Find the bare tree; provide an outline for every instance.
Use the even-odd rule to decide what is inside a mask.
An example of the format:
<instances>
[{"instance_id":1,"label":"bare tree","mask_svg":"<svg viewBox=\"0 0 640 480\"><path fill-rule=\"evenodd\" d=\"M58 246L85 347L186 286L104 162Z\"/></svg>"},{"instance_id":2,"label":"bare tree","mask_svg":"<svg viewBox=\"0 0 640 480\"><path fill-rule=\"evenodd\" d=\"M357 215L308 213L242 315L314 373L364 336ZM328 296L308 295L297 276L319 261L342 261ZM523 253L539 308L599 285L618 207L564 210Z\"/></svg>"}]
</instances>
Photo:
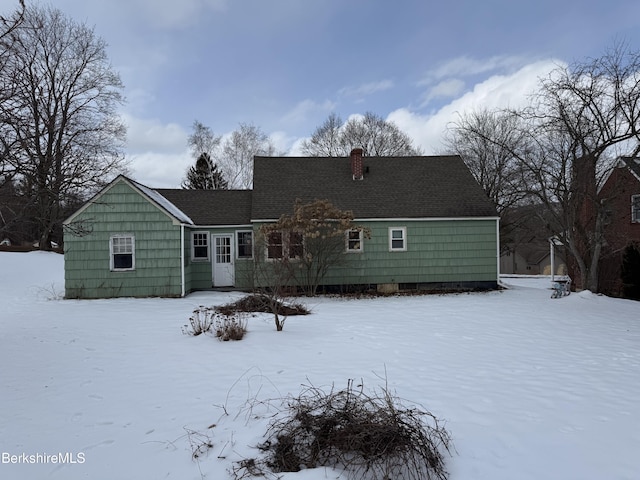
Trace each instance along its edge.
<instances>
[{"instance_id":1,"label":"bare tree","mask_svg":"<svg viewBox=\"0 0 640 480\"><path fill-rule=\"evenodd\" d=\"M340 210L327 200L316 200L306 204L297 201L292 215L282 215L276 223L263 225L261 230L265 238L269 239L276 235L279 241L273 242L268 247L280 249L271 254L272 263L280 265L291 274L286 278L295 280L297 286L302 287L307 295L314 296L330 268L343 264L345 260L345 252L347 245L347 234L352 231L358 231L358 238L360 242L363 236L369 236L371 232L366 228L353 225L353 212Z\"/></svg>"},{"instance_id":2,"label":"bare tree","mask_svg":"<svg viewBox=\"0 0 640 480\"><path fill-rule=\"evenodd\" d=\"M309 139L305 139L302 143L301 148L302 153L309 156L320 157L329 157L346 156L351 151L347 146L346 153L342 141L341 130L344 124L341 118L336 113L331 113L322 125L317 128Z\"/></svg>"},{"instance_id":3,"label":"bare tree","mask_svg":"<svg viewBox=\"0 0 640 480\"><path fill-rule=\"evenodd\" d=\"M412 140L393 123L385 120L381 117L371 112L366 112L362 118L355 117L351 119L345 124L342 135L342 143L349 146L349 151L354 147L361 147L364 151L364 155L369 156L407 156L420 155L420 149L413 146Z\"/></svg>"},{"instance_id":4,"label":"bare tree","mask_svg":"<svg viewBox=\"0 0 640 480\"><path fill-rule=\"evenodd\" d=\"M106 54L106 44L91 29L64 16L60 11L50 7L28 7L25 12L23 25L11 32L11 55L7 57L0 74L0 84L11 88L11 96L0 103L0 141L5 154L4 158L9 171L18 181L17 188L27 201L38 225L40 248L50 248L52 234L62 221L66 205L69 201L94 190L104 184L110 176L124 169L123 148L126 130L117 113L117 107L123 103L122 91L123 86L118 74L113 71Z\"/></svg>"},{"instance_id":5,"label":"bare tree","mask_svg":"<svg viewBox=\"0 0 640 480\"><path fill-rule=\"evenodd\" d=\"M550 236L554 235L567 249L578 273L577 285L598 292L599 264L606 242L606 221L612 198L604 195L600 189L616 155L640 152L640 52L629 50L625 44L616 44L601 57L567 66L559 66L545 79L541 80L540 89L529 107L520 112L512 112L521 119L515 129L520 140L514 144L497 129L493 131L467 130L500 149L504 149L520 162L528 193L544 206Z\"/></svg>"},{"instance_id":6,"label":"bare tree","mask_svg":"<svg viewBox=\"0 0 640 480\"><path fill-rule=\"evenodd\" d=\"M530 139L526 134L519 116L507 111L491 111L484 109L461 114L456 122L449 125L445 138L446 152L460 155L478 183L482 186L488 196L495 204L500 214L507 209L521 204L528 194L527 180L520 161L512 152L521 152Z\"/></svg>"},{"instance_id":7,"label":"bare tree","mask_svg":"<svg viewBox=\"0 0 640 480\"><path fill-rule=\"evenodd\" d=\"M249 283L253 285L255 293L274 316L274 323L277 331L282 331L287 317L287 312L282 308L295 283L289 257L285 255L274 255L273 244L273 233L264 228L256 230L255 247L253 251L253 260L251 268L245 273L250 274Z\"/></svg>"},{"instance_id":8,"label":"bare tree","mask_svg":"<svg viewBox=\"0 0 640 480\"><path fill-rule=\"evenodd\" d=\"M394 124L371 112L367 112L362 116L353 117L345 125L337 115L332 113L324 123L314 131L310 139L304 141L302 145L302 151L305 155L314 156L348 156L352 148L362 148L366 156L412 156L421 154L420 149L413 146L412 140Z\"/></svg>"},{"instance_id":9,"label":"bare tree","mask_svg":"<svg viewBox=\"0 0 640 480\"><path fill-rule=\"evenodd\" d=\"M200 158L202 154L207 154L211 159L215 158L221 142L221 136L214 134L210 127L206 126L197 120L195 120L193 124L193 131L188 138L188 144L191 150L192 156L196 159Z\"/></svg>"},{"instance_id":10,"label":"bare tree","mask_svg":"<svg viewBox=\"0 0 640 480\"><path fill-rule=\"evenodd\" d=\"M8 61L12 51L12 47L17 37L12 33L22 25L24 18L25 5L23 0L19 0L19 8L8 17L0 16L0 75L4 75L5 66ZM9 172L8 165L5 158L7 154L6 142L0 142L0 188L4 183L9 181ZM0 87L0 104L11 97L13 88L11 84L2 84ZM0 122L4 121L0 116Z\"/></svg>"},{"instance_id":11,"label":"bare tree","mask_svg":"<svg viewBox=\"0 0 640 480\"><path fill-rule=\"evenodd\" d=\"M617 43L607 50L603 56L567 67L559 67L544 82L529 117L538 126L539 138L554 139L553 157L546 156L534 164L528 165L545 191L544 202L550 206L557 205L557 214L564 228L559 237L571 253L579 271L581 287L598 292L599 264L606 241L606 222L611 199L603 196L600 189L603 179L612 166L612 158L621 152L637 154L640 150L640 52L630 50L625 44Z\"/></svg>"},{"instance_id":12,"label":"bare tree","mask_svg":"<svg viewBox=\"0 0 640 480\"><path fill-rule=\"evenodd\" d=\"M272 156L277 155L276 149L269 137L258 127L250 124L241 123L238 128L223 142L219 160L222 171L229 184L230 188L247 189L251 188L253 180L253 160L254 156Z\"/></svg>"}]
</instances>

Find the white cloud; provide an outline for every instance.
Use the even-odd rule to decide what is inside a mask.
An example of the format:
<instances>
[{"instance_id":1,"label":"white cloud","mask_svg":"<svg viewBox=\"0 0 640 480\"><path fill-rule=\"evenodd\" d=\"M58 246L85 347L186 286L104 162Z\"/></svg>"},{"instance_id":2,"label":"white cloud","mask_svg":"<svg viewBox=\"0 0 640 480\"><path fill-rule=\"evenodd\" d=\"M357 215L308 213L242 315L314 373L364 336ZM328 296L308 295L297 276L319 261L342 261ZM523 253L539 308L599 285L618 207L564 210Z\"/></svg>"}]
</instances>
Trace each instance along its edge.
<instances>
[{"instance_id":1,"label":"white cloud","mask_svg":"<svg viewBox=\"0 0 640 480\"><path fill-rule=\"evenodd\" d=\"M309 99L305 99L295 105L295 107L284 115L282 119L285 123L299 124L307 121L310 117L314 116L318 113L328 113L332 111L336 108L336 104L329 100L319 103Z\"/></svg>"},{"instance_id":2,"label":"white cloud","mask_svg":"<svg viewBox=\"0 0 640 480\"><path fill-rule=\"evenodd\" d=\"M185 176L187 170L191 165L193 161L186 149L181 153L160 153L151 151L138 154L133 154L128 156L130 174L133 179L152 188L180 188L180 185Z\"/></svg>"},{"instance_id":3,"label":"white cloud","mask_svg":"<svg viewBox=\"0 0 640 480\"><path fill-rule=\"evenodd\" d=\"M296 142L296 138L288 135L282 131L278 131L270 134L269 137L275 147L277 152L284 152L284 155L291 151L292 147Z\"/></svg>"},{"instance_id":4,"label":"white cloud","mask_svg":"<svg viewBox=\"0 0 640 480\"><path fill-rule=\"evenodd\" d=\"M155 119L142 119L126 114L122 116L128 128L127 135L127 158L132 178L150 187L165 188L179 188L186 171L193 160L189 153L187 143L188 132L178 124L172 123L164 123Z\"/></svg>"},{"instance_id":5,"label":"white cloud","mask_svg":"<svg viewBox=\"0 0 640 480\"><path fill-rule=\"evenodd\" d=\"M141 119L125 114L123 118L127 126L127 151L134 153L142 153L146 151L159 151L174 153L183 151L187 145L188 132L181 126L175 123L163 123L155 119Z\"/></svg>"},{"instance_id":6,"label":"white cloud","mask_svg":"<svg viewBox=\"0 0 640 480\"><path fill-rule=\"evenodd\" d=\"M387 119L393 122L413 139L416 145L422 148L427 155L440 153L443 147L442 142L443 135L449 123L456 120L457 115L480 108L517 108L525 106L528 102L530 95L534 93L539 85L539 79L547 75L559 65L557 61L539 61L525 66L514 73L509 75L495 75L475 85L473 89L441 108L435 114L421 114L405 108L398 109L390 113Z\"/></svg>"},{"instance_id":7,"label":"white cloud","mask_svg":"<svg viewBox=\"0 0 640 480\"><path fill-rule=\"evenodd\" d=\"M440 79L450 77L468 77L498 70L512 70L525 64L525 58L517 56L496 56L485 59L481 59L471 58L467 56L462 56L447 61L443 63L436 68L427 72L426 76L417 84L422 85L429 85Z\"/></svg>"},{"instance_id":8,"label":"white cloud","mask_svg":"<svg viewBox=\"0 0 640 480\"><path fill-rule=\"evenodd\" d=\"M458 79L449 79L440 82L428 90L423 96L424 101L421 103L424 105L430 101L437 98L452 98L460 94L463 90L465 86L465 81Z\"/></svg>"},{"instance_id":9,"label":"white cloud","mask_svg":"<svg viewBox=\"0 0 640 480\"><path fill-rule=\"evenodd\" d=\"M394 85L393 81L387 79L376 82L372 82L356 86L348 86L339 90L339 94L346 97L353 97L357 99L371 95L378 92L391 89Z\"/></svg>"}]
</instances>

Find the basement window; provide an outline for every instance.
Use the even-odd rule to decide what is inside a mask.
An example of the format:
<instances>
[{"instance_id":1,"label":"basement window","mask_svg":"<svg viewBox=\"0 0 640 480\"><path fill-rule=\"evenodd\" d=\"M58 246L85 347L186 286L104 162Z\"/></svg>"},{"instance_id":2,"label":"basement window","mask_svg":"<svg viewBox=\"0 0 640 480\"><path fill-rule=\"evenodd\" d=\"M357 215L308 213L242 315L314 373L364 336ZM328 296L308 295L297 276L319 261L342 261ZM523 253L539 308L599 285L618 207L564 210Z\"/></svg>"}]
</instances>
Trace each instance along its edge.
<instances>
[{"instance_id":1,"label":"basement window","mask_svg":"<svg viewBox=\"0 0 640 480\"><path fill-rule=\"evenodd\" d=\"M134 235L122 234L110 236L110 269L113 271L130 271L135 269L135 239Z\"/></svg>"},{"instance_id":2,"label":"basement window","mask_svg":"<svg viewBox=\"0 0 640 480\"><path fill-rule=\"evenodd\" d=\"M406 232L406 227L389 227L389 251L393 252L398 251L407 251Z\"/></svg>"}]
</instances>

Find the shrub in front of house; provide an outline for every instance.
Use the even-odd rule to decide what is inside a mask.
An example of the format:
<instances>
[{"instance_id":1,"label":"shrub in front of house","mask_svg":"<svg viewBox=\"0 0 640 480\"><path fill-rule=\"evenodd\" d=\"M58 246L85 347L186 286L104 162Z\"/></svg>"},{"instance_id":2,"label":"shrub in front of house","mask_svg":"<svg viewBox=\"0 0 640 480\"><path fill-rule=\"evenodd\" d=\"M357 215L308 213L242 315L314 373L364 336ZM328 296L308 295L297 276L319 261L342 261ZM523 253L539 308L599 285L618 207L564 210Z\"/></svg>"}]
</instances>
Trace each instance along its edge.
<instances>
[{"instance_id":1,"label":"shrub in front of house","mask_svg":"<svg viewBox=\"0 0 640 480\"><path fill-rule=\"evenodd\" d=\"M197 336L210 331L213 325L213 309L209 307L200 306L195 309L189 319L189 324L184 325L182 329L184 334L192 336Z\"/></svg>"},{"instance_id":2,"label":"shrub in front of house","mask_svg":"<svg viewBox=\"0 0 640 480\"><path fill-rule=\"evenodd\" d=\"M221 312L215 307L211 307L199 306L192 314L189 319L189 323L183 326L182 330L185 335L195 336L212 332L220 341L241 340L247 332L247 324L246 313L230 311Z\"/></svg>"},{"instance_id":3,"label":"shrub in front of house","mask_svg":"<svg viewBox=\"0 0 640 480\"><path fill-rule=\"evenodd\" d=\"M246 316L241 313L234 313L226 314L215 312L214 316L215 334L218 339L222 341L237 340L242 340L247 331L247 321Z\"/></svg>"}]
</instances>

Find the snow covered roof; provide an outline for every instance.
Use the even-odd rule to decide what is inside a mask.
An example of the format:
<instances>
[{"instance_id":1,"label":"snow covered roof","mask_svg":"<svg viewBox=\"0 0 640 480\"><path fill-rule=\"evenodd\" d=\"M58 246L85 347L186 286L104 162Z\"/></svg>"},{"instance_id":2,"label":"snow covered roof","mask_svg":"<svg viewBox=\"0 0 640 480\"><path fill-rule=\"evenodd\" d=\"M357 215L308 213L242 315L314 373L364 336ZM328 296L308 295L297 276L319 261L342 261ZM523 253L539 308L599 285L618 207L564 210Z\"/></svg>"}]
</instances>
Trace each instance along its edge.
<instances>
[{"instance_id":1,"label":"snow covered roof","mask_svg":"<svg viewBox=\"0 0 640 480\"><path fill-rule=\"evenodd\" d=\"M157 191L130 179L126 179L143 193L151 200L168 213L182 223L190 224L193 225L194 223L192 219L180 209Z\"/></svg>"}]
</instances>

